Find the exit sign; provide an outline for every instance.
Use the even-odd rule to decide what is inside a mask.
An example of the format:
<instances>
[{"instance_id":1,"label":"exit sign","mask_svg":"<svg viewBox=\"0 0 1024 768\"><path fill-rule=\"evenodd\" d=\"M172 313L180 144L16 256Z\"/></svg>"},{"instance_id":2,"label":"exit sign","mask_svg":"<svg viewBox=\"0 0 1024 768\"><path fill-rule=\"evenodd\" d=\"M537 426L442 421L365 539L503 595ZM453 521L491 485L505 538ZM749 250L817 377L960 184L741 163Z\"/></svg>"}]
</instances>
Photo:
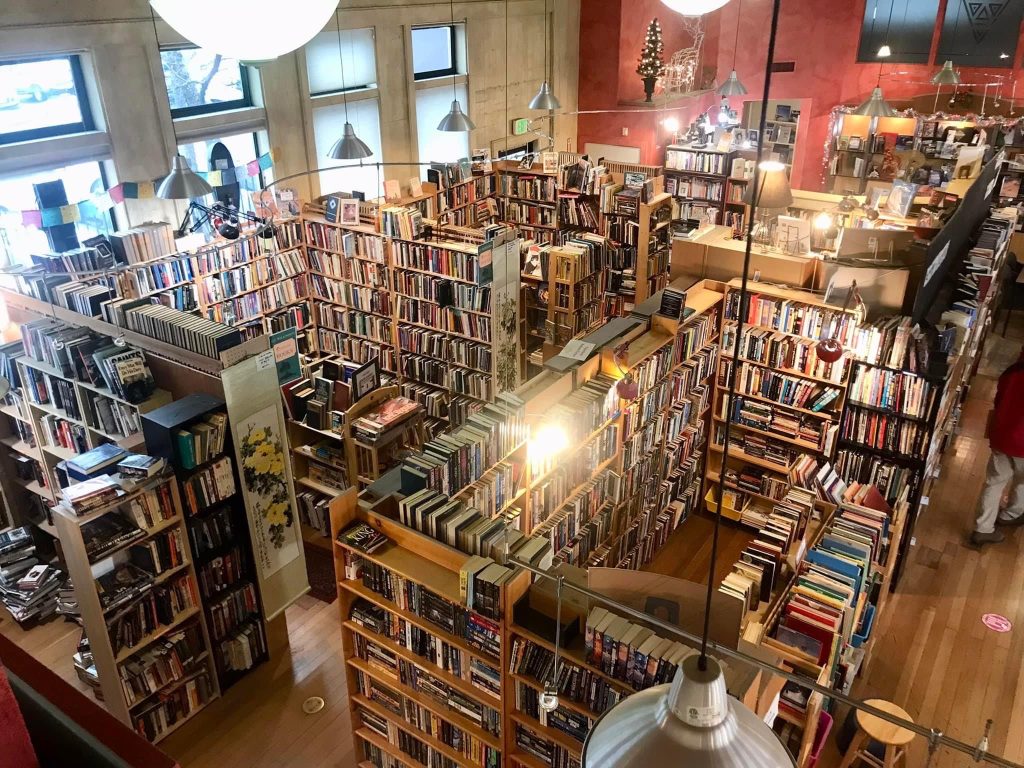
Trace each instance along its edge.
<instances>
[{"instance_id":1,"label":"exit sign","mask_svg":"<svg viewBox=\"0 0 1024 768\"><path fill-rule=\"evenodd\" d=\"M514 120L513 120L511 125L512 135L523 135L529 131L529 118L519 118Z\"/></svg>"}]
</instances>

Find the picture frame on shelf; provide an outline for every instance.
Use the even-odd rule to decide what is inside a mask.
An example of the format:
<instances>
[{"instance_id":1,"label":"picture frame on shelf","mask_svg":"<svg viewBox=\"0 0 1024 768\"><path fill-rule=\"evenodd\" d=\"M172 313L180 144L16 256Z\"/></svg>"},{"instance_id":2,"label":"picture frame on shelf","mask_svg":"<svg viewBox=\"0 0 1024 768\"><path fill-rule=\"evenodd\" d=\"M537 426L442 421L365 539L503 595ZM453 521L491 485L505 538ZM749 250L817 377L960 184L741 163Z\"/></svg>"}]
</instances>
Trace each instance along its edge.
<instances>
[{"instance_id":1,"label":"picture frame on shelf","mask_svg":"<svg viewBox=\"0 0 1024 768\"><path fill-rule=\"evenodd\" d=\"M917 191L918 185L900 180L894 180L885 205L884 212L893 216L903 218L907 217Z\"/></svg>"},{"instance_id":2,"label":"picture frame on shelf","mask_svg":"<svg viewBox=\"0 0 1024 768\"><path fill-rule=\"evenodd\" d=\"M793 131L791 126L780 126L778 129L777 142L788 144L792 143Z\"/></svg>"},{"instance_id":3,"label":"picture frame on shelf","mask_svg":"<svg viewBox=\"0 0 1024 768\"><path fill-rule=\"evenodd\" d=\"M775 110L775 121L792 122L792 109L791 105L785 104L777 104Z\"/></svg>"},{"instance_id":4,"label":"picture frame on shelf","mask_svg":"<svg viewBox=\"0 0 1024 768\"><path fill-rule=\"evenodd\" d=\"M877 154L883 154L886 149L886 136L883 134L876 134L872 140L872 153Z\"/></svg>"},{"instance_id":5,"label":"picture frame on shelf","mask_svg":"<svg viewBox=\"0 0 1024 768\"><path fill-rule=\"evenodd\" d=\"M848 147L850 151L860 151L863 147L863 138L860 136L850 136L849 138Z\"/></svg>"},{"instance_id":6,"label":"picture frame on shelf","mask_svg":"<svg viewBox=\"0 0 1024 768\"><path fill-rule=\"evenodd\" d=\"M532 170L535 159L535 153L525 153L518 164L518 170Z\"/></svg>"},{"instance_id":7,"label":"picture frame on shelf","mask_svg":"<svg viewBox=\"0 0 1024 768\"><path fill-rule=\"evenodd\" d=\"M338 223L345 225L357 225L360 223L359 210L359 201L354 199L344 199L340 201L340 207L338 215Z\"/></svg>"},{"instance_id":8,"label":"picture frame on shelf","mask_svg":"<svg viewBox=\"0 0 1024 768\"><path fill-rule=\"evenodd\" d=\"M378 358L373 358L353 372L351 382L352 402L357 402L381 386L381 379L379 362Z\"/></svg>"},{"instance_id":9,"label":"picture frame on shelf","mask_svg":"<svg viewBox=\"0 0 1024 768\"><path fill-rule=\"evenodd\" d=\"M747 141L749 141L751 145L756 147L759 143L760 139L760 134L759 129L747 129Z\"/></svg>"},{"instance_id":10,"label":"picture frame on shelf","mask_svg":"<svg viewBox=\"0 0 1024 768\"><path fill-rule=\"evenodd\" d=\"M837 149L840 151L846 151L850 149L850 137L846 136L839 136L837 140Z\"/></svg>"},{"instance_id":11,"label":"picture frame on shelf","mask_svg":"<svg viewBox=\"0 0 1024 768\"><path fill-rule=\"evenodd\" d=\"M555 173L558 169L558 152L543 152L542 157L543 171L546 173Z\"/></svg>"}]
</instances>

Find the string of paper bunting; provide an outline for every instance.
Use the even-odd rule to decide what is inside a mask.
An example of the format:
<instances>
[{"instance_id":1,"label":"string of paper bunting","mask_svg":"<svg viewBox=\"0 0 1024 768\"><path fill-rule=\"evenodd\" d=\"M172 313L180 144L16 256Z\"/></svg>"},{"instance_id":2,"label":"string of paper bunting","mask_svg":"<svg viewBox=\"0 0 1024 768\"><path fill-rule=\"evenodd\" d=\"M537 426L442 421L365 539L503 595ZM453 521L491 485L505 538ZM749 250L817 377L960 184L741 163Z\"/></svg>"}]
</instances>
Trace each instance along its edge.
<instances>
[{"instance_id":1,"label":"string of paper bunting","mask_svg":"<svg viewBox=\"0 0 1024 768\"><path fill-rule=\"evenodd\" d=\"M5 211L0 214L0 222L37 228L41 228L77 222L106 211L129 199L151 199L156 197L156 189L163 177L151 181L137 182L122 182L99 194L78 202L56 207L16 211ZM247 163L231 168L208 171L196 171L197 175L203 178L213 187L217 187L243 181L271 168L273 164L273 150Z\"/></svg>"}]
</instances>

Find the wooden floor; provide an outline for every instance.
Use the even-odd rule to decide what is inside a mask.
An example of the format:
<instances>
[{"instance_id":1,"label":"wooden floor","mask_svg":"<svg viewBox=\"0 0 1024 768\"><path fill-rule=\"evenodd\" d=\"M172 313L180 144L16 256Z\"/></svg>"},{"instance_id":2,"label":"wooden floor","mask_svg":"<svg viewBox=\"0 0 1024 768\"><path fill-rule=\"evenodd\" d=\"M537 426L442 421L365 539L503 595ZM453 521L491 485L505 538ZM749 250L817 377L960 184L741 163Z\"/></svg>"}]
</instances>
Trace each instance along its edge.
<instances>
[{"instance_id":1,"label":"wooden floor","mask_svg":"<svg viewBox=\"0 0 1024 768\"><path fill-rule=\"evenodd\" d=\"M990 750L1011 760L1024 762L1024 529L1015 529L1004 543L979 552L962 545L970 527L989 452L982 431L994 391L994 377L1014 359L1024 338L1024 317L1006 340L993 337L963 413L961 432L950 447L919 529L903 579L876 631L879 644L871 669L854 687L857 697L882 697L900 703L918 722L976 744L987 718L994 718ZM160 745L186 768L284 768L312 766L335 768L354 766L340 653L337 607L305 597L287 611L292 657L277 658L252 674L202 716ZM650 565L653 571L704 582L710 558L710 520L694 516ZM80 633L76 626L56 621L24 633L7 617L0 619L1 630L63 676L75 680L70 660ZM735 527L723 528L717 579L723 576L750 535ZM990 612L1006 615L1015 625L1011 633L999 635L983 627L981 615ZM967 757L939 751L931 768L955 768L974 764ZM300 705L312 695L323 696L327 706L318 714L306 715ZM925 765L925 745L915 742L908 767ZM818 768L835 768L840 761L831 746Z\"/></svg>"}]
</instances>

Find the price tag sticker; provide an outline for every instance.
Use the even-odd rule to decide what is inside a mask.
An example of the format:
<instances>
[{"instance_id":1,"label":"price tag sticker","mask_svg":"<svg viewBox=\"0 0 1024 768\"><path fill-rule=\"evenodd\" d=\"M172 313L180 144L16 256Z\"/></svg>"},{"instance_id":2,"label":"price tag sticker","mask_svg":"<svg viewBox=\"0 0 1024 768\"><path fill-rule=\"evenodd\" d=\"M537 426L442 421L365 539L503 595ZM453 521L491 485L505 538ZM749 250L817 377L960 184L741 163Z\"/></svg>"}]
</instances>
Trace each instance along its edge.
<instances>
[{"instance_id":1,"label":"price tag sticker","mask_svg":"<svg viewBox=\"0 0 1024 768\"><path fill-rule=\"evenodd\" d=\"M275 367L276 364L274 350L270 349L260 353L256 359L256 367L257 371L263 371Z\"/></svg>"}]
</instances>

